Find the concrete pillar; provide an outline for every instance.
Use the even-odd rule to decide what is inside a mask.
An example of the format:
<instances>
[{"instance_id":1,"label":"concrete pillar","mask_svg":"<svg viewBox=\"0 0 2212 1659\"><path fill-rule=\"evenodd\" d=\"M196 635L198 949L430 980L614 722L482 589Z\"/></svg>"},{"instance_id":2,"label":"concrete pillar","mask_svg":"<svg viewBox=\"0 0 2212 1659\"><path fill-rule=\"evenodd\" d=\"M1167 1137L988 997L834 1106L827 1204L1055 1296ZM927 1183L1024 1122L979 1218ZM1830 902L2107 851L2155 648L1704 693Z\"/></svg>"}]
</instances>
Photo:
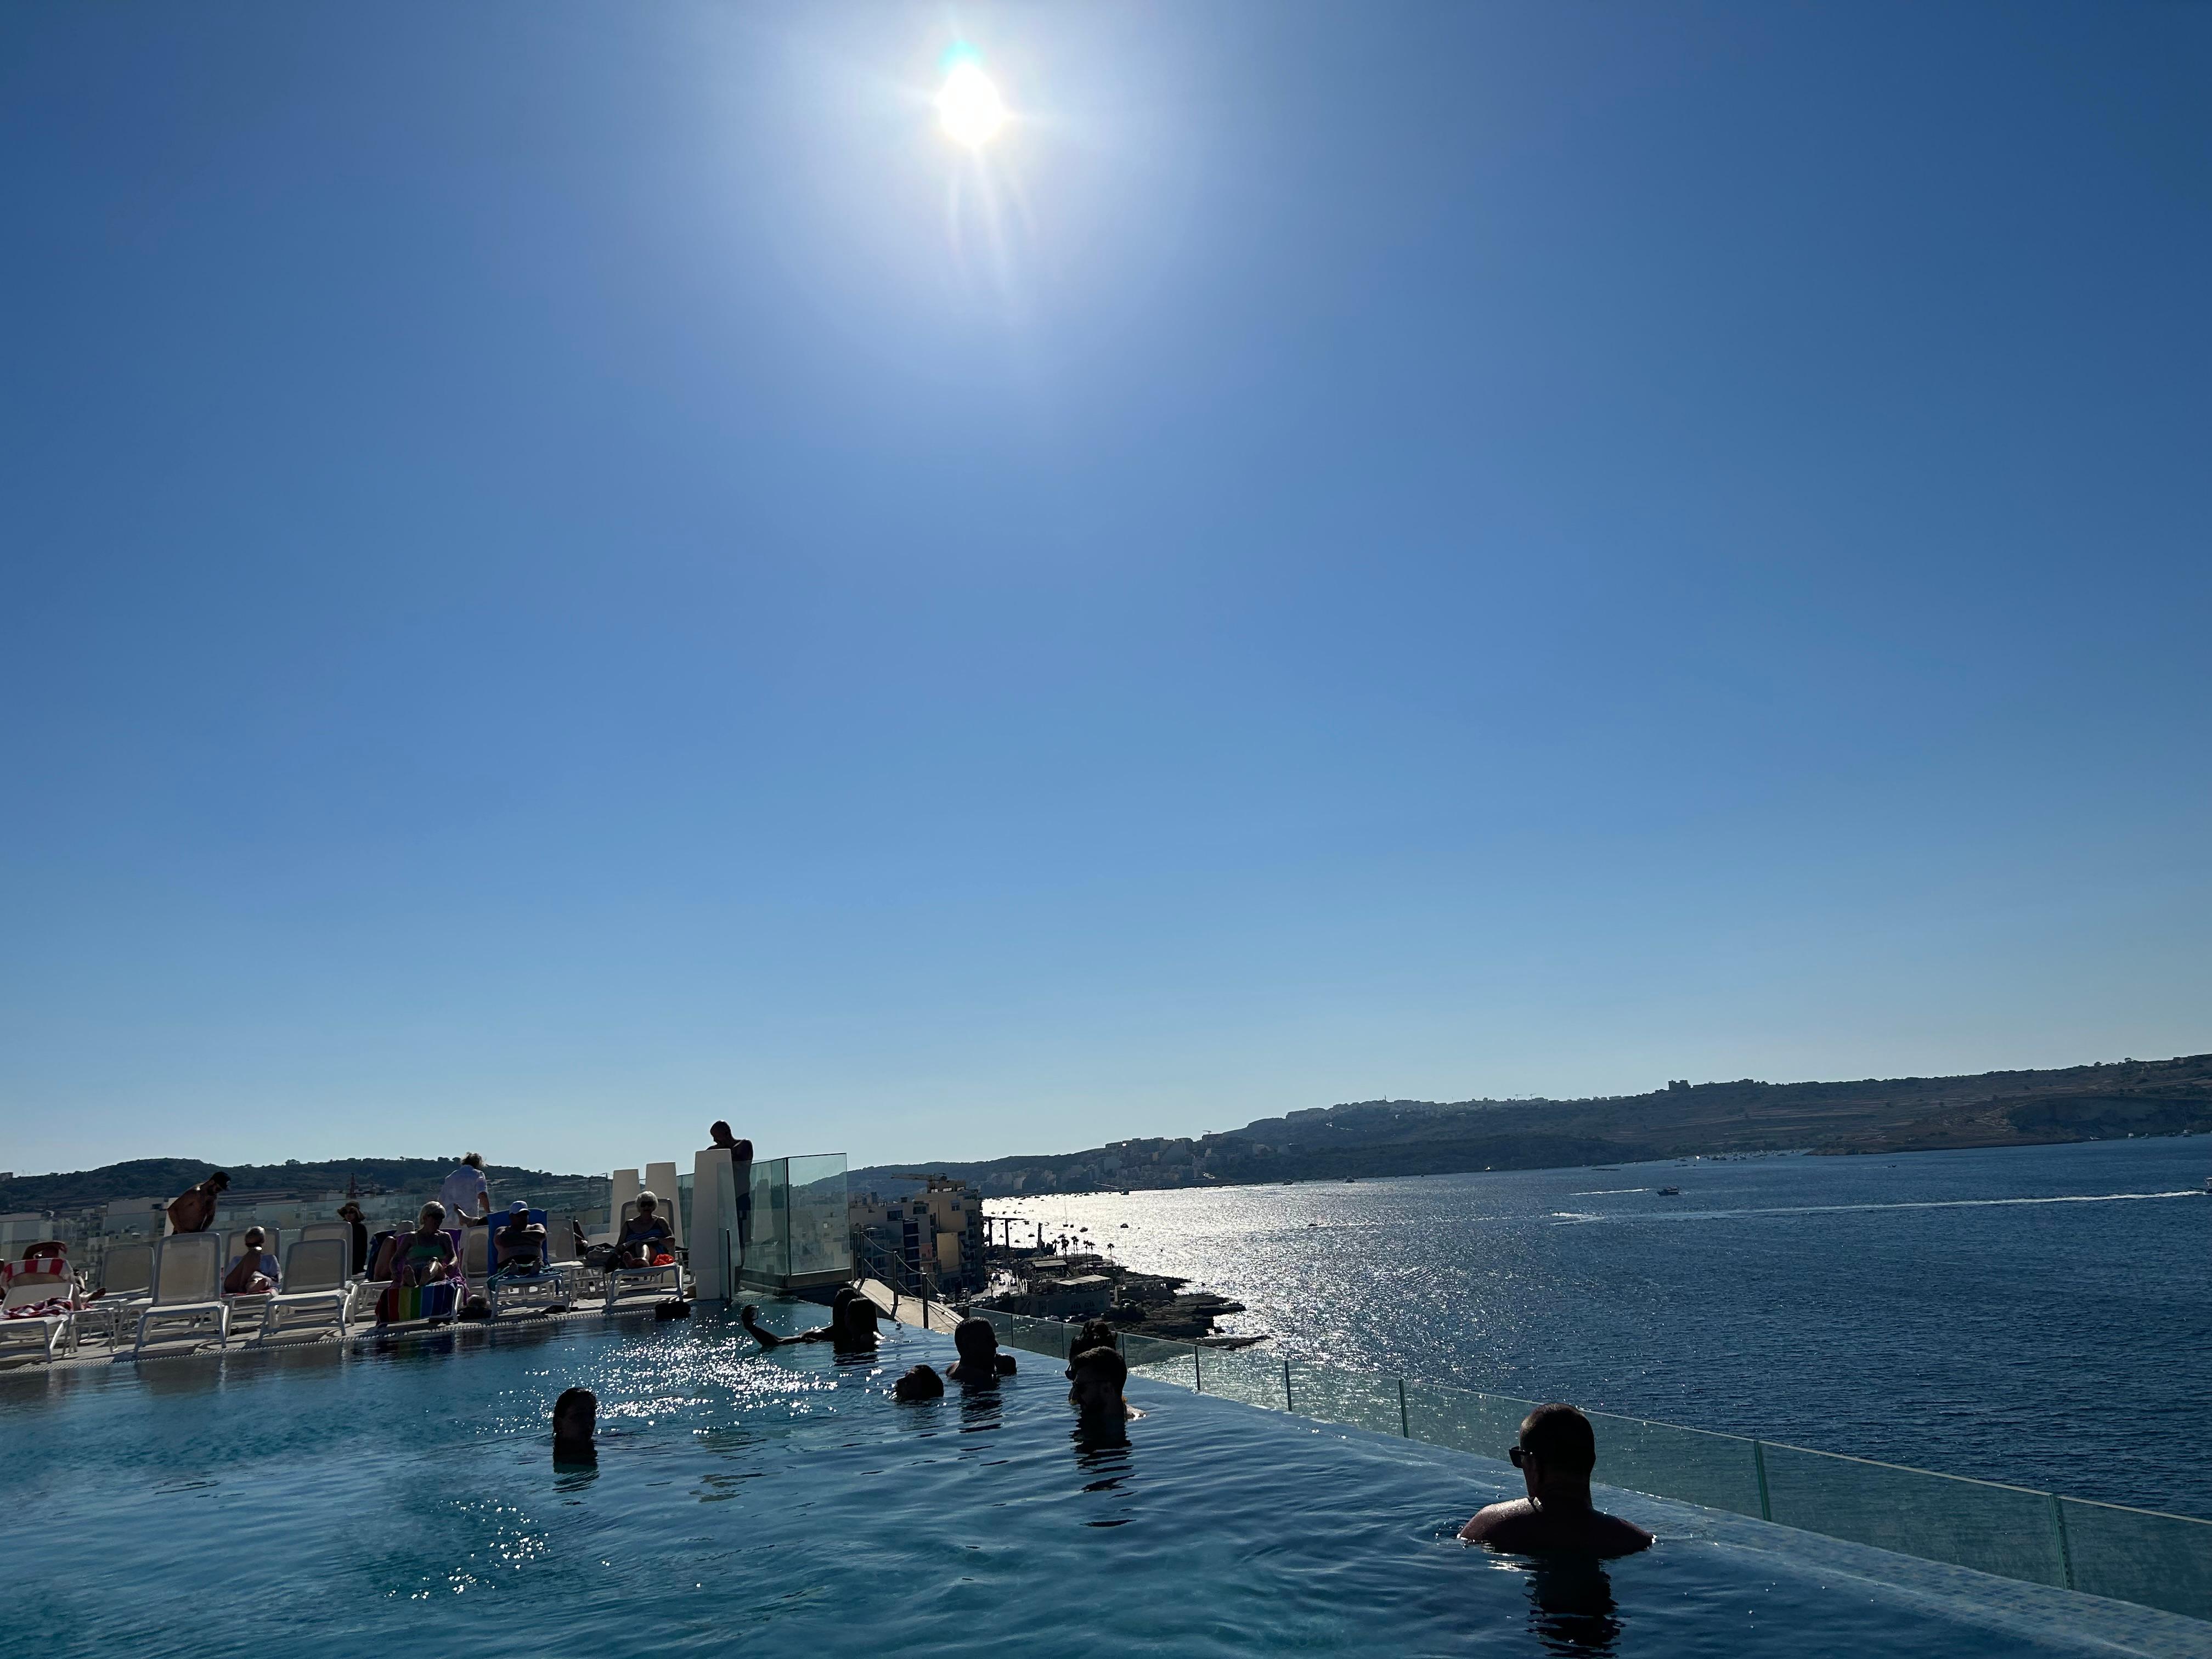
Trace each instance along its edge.
<instances>
[{"instance_id":1,"label":"concrete pillar","mask_svg":"<svg viewBox=\"0 0 2212 1659\"><path fill-rule=\"evenodd\" d=\"M610 1242L619 1236L623 1206L635 1200L641 1188L639 1171L634 1168L612 1170L608 1236Z\"/></svg>"},{"instance_id":2,"label":"concrete pillar","mask_svg":"<svg viewBox=\"0 0 2212 1659\"><path fill-rule=\"evenodd\" d=\"M738 1255L733 1169L729 1150L711 1146L695 1153L693 1207L693 1237L690 1261L696 1296L704 1299L733 1299L737 1293L735 1281Z\"/></svg>"}]
</instances>

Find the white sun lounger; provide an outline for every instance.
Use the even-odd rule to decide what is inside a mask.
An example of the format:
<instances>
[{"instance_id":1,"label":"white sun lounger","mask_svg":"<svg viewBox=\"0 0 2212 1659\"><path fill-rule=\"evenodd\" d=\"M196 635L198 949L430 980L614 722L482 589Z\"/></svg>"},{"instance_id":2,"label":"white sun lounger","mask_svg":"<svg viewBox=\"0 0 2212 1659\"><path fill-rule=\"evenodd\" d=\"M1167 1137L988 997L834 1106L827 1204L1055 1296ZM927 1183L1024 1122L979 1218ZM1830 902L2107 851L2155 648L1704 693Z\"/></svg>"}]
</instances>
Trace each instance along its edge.
<instances>
[{"instance_id":1,"label":"white sun lounger","mask_svg":"<svg viewBox=\"0 0 2212 1659\"><path fill-rule=\"evenodd\" d=\"M76 1312L0 1318L0 1355L15 1352L34 1353L50 1364L64 1341L73 1352L76 1339ZM64 1258L46 1258L35 1264L14 1263L0 1304L9 1309L29 1306L58 1298L75 1298L75 1279ZM31 1266L51 1271L24 1272Z\"/></svg>"},{"instance_id":2,"label":"white sun lounger","mask_svg":"<svg viewBox=\"0 0 2212 1659\"><path fill-rule=\"evenodd\" d=\"M101 1296L79 1310L78 1325L81 1332L88 1327L100 1330L112 1344L118 1340L122 1333L150 1304L155 1245L146 1243L125 1243L110 1245L105 1252L101 1269Z\"/></svg>"},{"instance_id":3,"label":"white sun lounger","mask_svg":"<svg viewBox=\"0 0 2212 1659\"><path fill-rule=\"evenodd\" d=\"M348 1269L350 1238L313 1238L295 1243L285 1259L282 1291L266 1297L256 1342L265 1343L273 1336L298 1334L305 1331L334 1331L343 1337L346 1330L350 1297Z\"/></svg>"},{"instance_id":4,"label":"white sun lounger","mask_svg":"<svg viewBox=\"0 0 2212 1659\"><path fill-rule=\"evenodd\" d=\"M648 1292L670 1297L681 1297L684 1292L683 1268L678 1261L663 1265L636 1267L610 1267L605 1273L605 1308L611 1313L626 1297ZM637 1204L634 1199L622 1205L614 1219L613 1237L619 1240L623 1228L637 1212Z\"/></svg>"},{"instance_id":5,"label":"white sun lounger","mask_svg":"<svg viewBox=\"0 0 2212 1659\"><path fill-rule=\"evenodd\" d=\"M161 1240L155 1251L152 1301L141 1314L131 1357L136 1360L152 1342L200 1339L210 1334L218 1346L227 1342L230 1305L221 1297L224 1237L220 1233L208 1232L173 1234Z\"/></svg>"}]
</instances>

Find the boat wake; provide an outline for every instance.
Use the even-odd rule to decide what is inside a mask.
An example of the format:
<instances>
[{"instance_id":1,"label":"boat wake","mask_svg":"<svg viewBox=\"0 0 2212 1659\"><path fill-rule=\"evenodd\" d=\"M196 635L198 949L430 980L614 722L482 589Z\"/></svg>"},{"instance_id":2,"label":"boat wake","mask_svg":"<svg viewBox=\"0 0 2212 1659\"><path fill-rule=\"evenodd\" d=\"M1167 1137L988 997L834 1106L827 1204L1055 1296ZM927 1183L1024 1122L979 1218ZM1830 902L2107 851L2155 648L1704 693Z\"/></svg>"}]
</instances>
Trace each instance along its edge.
<instances>
[{"instance_id":1,"label":"boat wake","mask_svg":"<svg viewBox=\"0 0 2212 1659\"><path fill-rule=\"evenodd\" d=\"M2147 1201L2199 1196L2192 1190L2165 1192L1976 1199L1916 1200L1733 1210L1668 1211L1609 1218L1680 1220L1960 1208Z\"/></svg>"}]
</instances>

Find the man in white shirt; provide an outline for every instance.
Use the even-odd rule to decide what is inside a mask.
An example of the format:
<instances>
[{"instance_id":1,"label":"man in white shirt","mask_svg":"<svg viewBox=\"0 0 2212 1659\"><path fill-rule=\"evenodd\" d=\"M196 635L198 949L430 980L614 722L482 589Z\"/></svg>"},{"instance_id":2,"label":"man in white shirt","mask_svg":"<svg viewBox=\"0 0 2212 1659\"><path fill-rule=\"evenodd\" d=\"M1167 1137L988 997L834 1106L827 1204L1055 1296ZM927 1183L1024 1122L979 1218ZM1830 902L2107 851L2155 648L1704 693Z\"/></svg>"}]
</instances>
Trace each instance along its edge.
<instances>
[{"instance_id":1,"label":"man in white shirt","mask_svg":"<svg viewBox=\"0 0 2212 1659\"><path fill-rule=\"evenodd\" d=\"M488 1183L483 1172L483 1158L480 1153L471 1152L443 1181L439 1196L448 1217L458 1222L477 1222L488 1218L490 1208Z\"/></svg>"}]
</instances>

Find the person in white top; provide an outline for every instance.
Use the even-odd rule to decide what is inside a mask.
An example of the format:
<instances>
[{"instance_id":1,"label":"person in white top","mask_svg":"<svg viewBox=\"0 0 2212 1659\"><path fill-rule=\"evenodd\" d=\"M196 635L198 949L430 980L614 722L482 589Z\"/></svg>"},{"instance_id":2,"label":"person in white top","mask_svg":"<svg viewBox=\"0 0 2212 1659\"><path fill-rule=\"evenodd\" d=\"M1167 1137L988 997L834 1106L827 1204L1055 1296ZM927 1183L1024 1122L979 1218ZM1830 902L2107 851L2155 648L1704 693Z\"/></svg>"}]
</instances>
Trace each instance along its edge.
<instances>
[{"instance_id":1,"label":"person in white top","mask_svg":"<svg viewBox=\"0 0 2212 1659\"><path fill-rule=\"evenodd\" d=\"M471 1152L443 1181L439 1197L448 1216L458 1221L476 1222L488 1218L490 1208L488 1182L483 1173L483 1158L480 1153Z\"/></svg>"}]
</instances>

